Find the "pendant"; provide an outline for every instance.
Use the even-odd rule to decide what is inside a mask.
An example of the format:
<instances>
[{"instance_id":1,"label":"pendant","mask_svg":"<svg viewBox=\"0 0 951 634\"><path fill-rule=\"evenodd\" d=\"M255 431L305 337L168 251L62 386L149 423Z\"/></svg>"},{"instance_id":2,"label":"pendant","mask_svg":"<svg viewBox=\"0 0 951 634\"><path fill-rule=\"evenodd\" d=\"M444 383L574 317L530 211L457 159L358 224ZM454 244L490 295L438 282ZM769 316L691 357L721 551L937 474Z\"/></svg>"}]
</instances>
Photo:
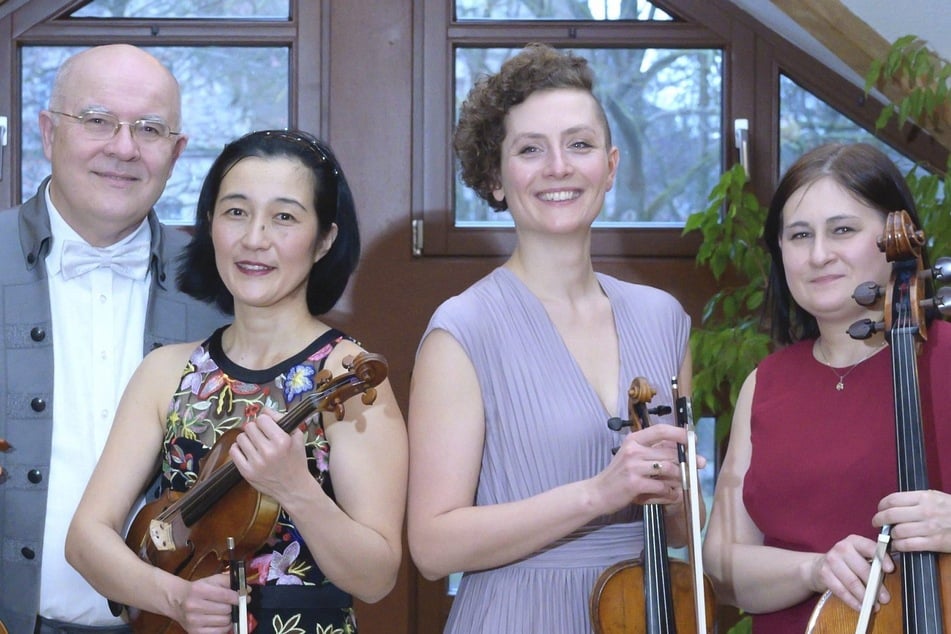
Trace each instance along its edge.
<instances>
[{"instance_id":1,"label":"pendant","mask_svg":"<svg viewBox=\"0 0 951 634\"><path fill-rule=\"evenodd\" d=\"M844 390L844 382L840 379L834 388L838 391L840 391Z\"/></svg>"}]
</instances>

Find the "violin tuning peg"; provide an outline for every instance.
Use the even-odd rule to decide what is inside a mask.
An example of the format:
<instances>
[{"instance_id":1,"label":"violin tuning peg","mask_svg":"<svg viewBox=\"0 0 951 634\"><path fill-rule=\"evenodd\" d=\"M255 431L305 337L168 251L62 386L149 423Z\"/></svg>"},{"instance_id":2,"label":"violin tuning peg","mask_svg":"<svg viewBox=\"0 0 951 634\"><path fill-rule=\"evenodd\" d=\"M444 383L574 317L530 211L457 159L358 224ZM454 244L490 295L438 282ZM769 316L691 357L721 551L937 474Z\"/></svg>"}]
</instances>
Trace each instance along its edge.
<instances>
[{"instance_id":1,"label":"violin tuning peg","mask_svg":"<svg viewBox=\"0 0 951 634\"><path fill-rule=\"evenodd\" d=\"M345 410L344 406L342 402L337 402L333 407L333 411L335 416L338 421L343 419L345 414Z\"/></svg>"},{"instance_id":2,"label":"violin tuning peg","mask_svg":"<svg viewBox=\"0 0 951 634\"><path fill-rule=\"evenodd\" d=\"M377 397L377 393L375 389L371 387L364 392L361 397L361 401L366 405L370 405L374 403Z\"/></svg>"},{"instance_id":3,"label":"violin tuning peg","mask_svg":"<svg viewBox=\"0 0 951 634\"><path fill-rule=\"evenodd\" d=\"M863 319L853 323L848 329L848 334L854 339L867 339L875 333L884 329L884 322L874 322L870 319Z\"/></svg>"},{"instance_id":4,"label":"violin tuning peg","mask_svg":"<svg viewBox=\"0 0 951 634\"><path fill-rule=\"evenodd\" d=\"M314 378L315 381L318 386L324 385L330 382L333 378L333 373L327 368L320 370Z\"/></svg>"},{"instance_id":5,"label":"violin tuning peg","mask_svg":"<svg viewBox=\"0 0 951 634\"><path fill-rule=\"evenodd\" d=\"M881 286L874 282L869 281L858 285L852 295L853 299L860 305L865 306L872 306L883 295Z\"/></svg>"},{"instance_id":6,"label":"violin tuning peg","mask_svg":"<svg viewBox=\"0 0 951 634\"><path fill-rule=\"evenodd\" d=\"M628 427L632 425L631 421L627 421L622 419L618 417L611 417L607 422L607 426L614 431L618 431L624 427Z\"/></svg>"},{"instance_id":7,"label":"violin tuning peg","mask_svg":"<svg viewBox=\"0 0 951 634\"><path fill-rule=\"evenodd\" d=\"M659 405L655 407L648 409L648 413L655 416L662 416L670 414L672 411L671 407L667 405Z\"/></svg>"}]
</instances>

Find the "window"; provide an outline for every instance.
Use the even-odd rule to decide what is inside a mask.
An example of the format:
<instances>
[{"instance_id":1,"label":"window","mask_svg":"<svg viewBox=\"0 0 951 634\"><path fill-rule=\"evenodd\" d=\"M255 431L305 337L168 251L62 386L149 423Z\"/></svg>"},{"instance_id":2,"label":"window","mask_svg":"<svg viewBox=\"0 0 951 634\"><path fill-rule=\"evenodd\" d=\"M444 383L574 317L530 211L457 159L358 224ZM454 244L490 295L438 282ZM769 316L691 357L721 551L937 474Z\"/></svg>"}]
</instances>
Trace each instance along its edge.
<instances>
[{"instance_id":1,"label":"window","mask_svg":"<svg viewBox=\"0 0 951 634\"><path fill-rule=\"evenodd\" d=\"M10 130L18 137L10 155L13 178L0 180L0 195L17 203L33 195L50 170L43 153L37 125L38 112L47 106L53 78L62 61L91 43L133 42L153 54L170 68L182 87L183 129L190 139L155 210L165 223L191 225L200 185L210 164L226 142L255 129L300 127L325 137L327 121L322 112L320 88L330 63L321 55L321 4L296 0L99 0L92 2L60 2L61 8L50 7L46 12L31 6L20 9L14 41L18 62L12 77L0 79L0 85L18 87L1 91L19 98Z\"/></svg>"},{"instance_id":2,"label":"window","mask_svg":"<svg viewBox=\"0 0 951 634\"><path fill-rule=\"evenodd\" d=\"M931 165L944 165L946 153L926 138L895 127L874 135L871 131L882 104L865 96L860 86L837 76L730 3L701 0L487 0L419 0L424 5L417 22L413 172L414 249L418 255L504 256L515 246L510 216L496 213L458 180L458 165L451 151L451 135L459 106L478 75L496 71L503 60L529 42L538 41L577 52L591 61L597 75L596 91L604 103L621 156L619 178L592 233L592 253L597 256L690 257L696 252L697 236L680 234L686 216L707 206L707 196L723 168L739 160L733 133L736 120L748 121L751 186L762 201L769 199L781 169L808 147L828 138L878 138L902 167L918 161Z\"/></svg>"},{"instance_id":3,"label":"window","mask_svg":"<svg viewBox=\"0 0 951 634\"><path fill-rule=\"evenodd\" d=\"M780 78L780 155L779 160L780 174L784 173L796 159L810 149L824 142L865 142L876 146L888 155L904 174L914 168L914 162L833 108L823 100L797 84L784 74Z\"/></svg>"},{"instance_id":4,"label":"window","mask_svg":"<svg viewBox=\"0 0 951 634\"><path fill-rule=\"evenodd\" d=\"M595 92L606 111L614 143L620 150L620 165L614 188L608 194L597 226L632 227L680 227L718 180L721 168L722 56L719 49L599 48L573 48L573 52L588 59L596 78ZM517 48L455 48L455 121L462 103L477 78L497 71L503 61L517 53ZM496 212L456 177L454 185L454 223L455 227L512 226L509 212ZM459 174L459 161L454 161L454 173Z\"/></svg>"},{"instance_id":5,"label":"window","mask_svg":"<svg viewBox=\"0 0 951 634\"><path fill-rule=\"evenodd\" d=\"M182 88L183 130L189 137L187 148L176 164L162 197L156 205L156 211L162 221L171 224L193 225L197 199L205 174L226 140L233 139L253 129L287 127L289 119L288 95L289 77L289 50L285 47L144 47L172 70ZM22 50L23 67L33 71L24 74L21 111L25 122L36 122L40 110L47 107L53 78L61 62L84 47L62 47L28 46ZM49 173L49 165L44 155L36 126L24 126L22 137L21 191L30 196ZM212 74L205 72L209 67L223 70Z\"/></svg>"},{"instance_id":6,"label":"window","mask_svg":"<svg viewBox=\"0 0 951 634\"><path fill-rule=\"evenodd\" d=\"M262 20L289 19L290 14L289 0L258 0L251 2L244 0L204 0L200 1L162 0L96 0L72 12L71 16L75 18L150 18L167 19L171 17L178 19L207 18L230 19L255 19Z\"/></svg>"},{"instance_id":7,"label":"window","mask_svg":"<svg viewBox=\"0 0 951 634\"><path fill-rule=\"evenodd\" d=\"M426 86L419 93L414 159L414 220L423 235L415 247L425 254L506 255L515 243L510 215L495 212L458 179L459 166L451 151L451 133L460 105L478 76L497 71L502 62L530 41L541 41L588 58L596 76L595 92L604 105L621 158L618 176L594 229L593 252L597 255L623 255L645 253L682 256L695 250L693 239L680 237L685 218L705 205L707 194L719 177L729 150L724 130L727 67L726 40L712 29L655 2L604 0L458 0L454 3L424 0L416 86ZM700 14L714 14L700 5Z\"/></svg>"}]
</instances>

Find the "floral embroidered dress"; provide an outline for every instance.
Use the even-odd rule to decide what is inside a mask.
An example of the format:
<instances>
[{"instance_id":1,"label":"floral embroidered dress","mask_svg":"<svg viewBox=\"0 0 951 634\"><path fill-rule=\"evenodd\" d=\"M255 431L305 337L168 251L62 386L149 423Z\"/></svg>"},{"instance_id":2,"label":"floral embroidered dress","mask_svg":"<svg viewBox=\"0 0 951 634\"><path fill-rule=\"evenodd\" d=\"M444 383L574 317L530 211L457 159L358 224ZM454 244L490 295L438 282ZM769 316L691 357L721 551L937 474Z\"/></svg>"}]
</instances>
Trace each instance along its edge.
<instances>
[{"instance_id":1,"label":"floral embroidered dress","mask_svg":"<svg viewBox=\"0 0 951 634\"><path fill-rule=\"evenodd\" d=\"M315 389L315 377L338 342L347 337L335 329L328 330L297 355L267 370L251 370L238 366L225 356L221 345L223 326L193 352L183 372L179 388L173 396L167 416L162 468L162 490L186 491L200 476L200 461L227 430L240 427L266 407L281 412L288 411ZM282 510L271 538L252 558L248 566L248 581L252 587L250 608L252 632L260 634L353 634L357 632L351 596L333 585L320 570L290 517ZM310 471L332 499L333 495L329 471L330 448L318 413L311 418L306 446Z\"/></svg>"}]
</instances>

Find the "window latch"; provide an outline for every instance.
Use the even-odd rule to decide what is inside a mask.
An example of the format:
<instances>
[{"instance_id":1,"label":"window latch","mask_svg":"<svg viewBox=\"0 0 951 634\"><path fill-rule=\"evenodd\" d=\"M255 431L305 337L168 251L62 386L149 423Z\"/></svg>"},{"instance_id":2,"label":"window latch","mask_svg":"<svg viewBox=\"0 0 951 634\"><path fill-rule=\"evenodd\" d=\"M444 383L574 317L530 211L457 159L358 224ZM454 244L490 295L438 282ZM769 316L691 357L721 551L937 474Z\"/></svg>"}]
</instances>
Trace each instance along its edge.
<instances>
[{"instance_id":1,"label":"window latch","mask_svg":"<svg viewBox=\"0 0 951 634\"><path fill-rule=\"evenodd\" d=\"M6 147L7 143L8 118L4 116L0 116L0 182L3 178L3 165L4 147Z\"/></svg>"},{"instance_id":2,"label":"window latch","mask_svg":"<svg viewBox=\"0 0 951 634\"><path fill-rule=\"evenodd\" d=\"M748 178L750 176L749 155L749 119L734 119L734 128L735 146L738 152L739 160Z\"/></svg>"}]
</instances>

